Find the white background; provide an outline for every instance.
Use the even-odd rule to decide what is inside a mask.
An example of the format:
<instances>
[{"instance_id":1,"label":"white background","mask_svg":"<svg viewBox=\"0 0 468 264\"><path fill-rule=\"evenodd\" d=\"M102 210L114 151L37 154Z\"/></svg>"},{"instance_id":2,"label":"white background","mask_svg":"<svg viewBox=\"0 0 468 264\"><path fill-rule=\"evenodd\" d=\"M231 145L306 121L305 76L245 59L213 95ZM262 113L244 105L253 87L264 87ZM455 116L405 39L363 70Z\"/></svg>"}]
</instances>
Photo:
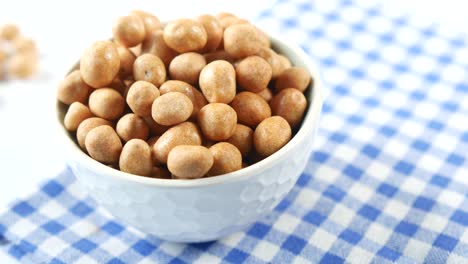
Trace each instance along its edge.
<instances>
[{"instance_id":1,"label":"white background","mask_svg":"<svg viewBox=\"0 0 468 264\"><path fill-rule=\"evenodd\" d=\"M181 0L159 1L93 1L51 1L3 0L0 4L0 23L13 22L19 24L24 34L35 38L41 52L41 69L39 75L29 81L12 81L0 84L0 211L4 210L11 201L32 192L39 182L54 175L63 168L64 160L54 129L54 119L53 110L55 89L59 81L72 64L78 59L82 51L93 41L110 37L112 21L115 17L125 14L128 10L141 9L151 11L163 20L206 13L215 13L227 10L246 18L254 18L259 11L271 4L274 0L248 1L244 0L232 1L193 1ZM447 0L443 1L431 0L414 0L410 1L398 0L382 2L387 10L406 13L439 23L442 27L452 31L467 31L465 14L468 4L462 0ZM0 252L0 263L7 263L11 262L8 256Z\"/></svg>"}]
</instances>

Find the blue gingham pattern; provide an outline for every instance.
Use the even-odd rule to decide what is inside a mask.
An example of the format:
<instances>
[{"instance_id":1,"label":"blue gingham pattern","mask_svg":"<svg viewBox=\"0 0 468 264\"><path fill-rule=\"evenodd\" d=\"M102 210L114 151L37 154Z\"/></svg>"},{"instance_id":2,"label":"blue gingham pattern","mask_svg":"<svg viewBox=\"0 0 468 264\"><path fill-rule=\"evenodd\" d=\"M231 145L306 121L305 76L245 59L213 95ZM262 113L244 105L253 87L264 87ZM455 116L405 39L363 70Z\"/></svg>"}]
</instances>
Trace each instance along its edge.
<instances>
[{"instance_id":1,"label":"blue gingham pattern","mask_svg":"<svg viewBox=\"0 0 468 264\"><path fill-rule=\"evenodd\" d=\"M164 242L120 223L101 209L83 193L69 169L43 185L39 191L29 198L15 203L0 219L0 247L23 263L211 263L216 262L239 263L422 263L468 263L468 170L467 166L468 132L468 50L464 37L446 34L435 27L418 25L408 17L385 17L380 8L350 1L323 1L293 0L279 2L272 9L264 10L257 23L299 43L319 63L328 91L315 152L291 193L266 217L261 219L244 232L238 233L216 242L186 245Z\"/></svg>"}]
</instances>

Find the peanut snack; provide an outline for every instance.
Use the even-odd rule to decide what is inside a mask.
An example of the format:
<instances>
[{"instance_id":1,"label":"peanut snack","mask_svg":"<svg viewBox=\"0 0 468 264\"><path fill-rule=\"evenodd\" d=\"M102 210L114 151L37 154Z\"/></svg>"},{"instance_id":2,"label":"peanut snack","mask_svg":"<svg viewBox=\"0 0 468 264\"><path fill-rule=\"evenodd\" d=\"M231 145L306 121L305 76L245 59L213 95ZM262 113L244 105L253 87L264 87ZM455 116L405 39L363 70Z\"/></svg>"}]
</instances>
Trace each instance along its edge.
<instances>
[{"instance_id":1,"label":"peanut snack","mask_svg":"<svg viewBox=\"0 0 468 264\"><path fill-rule=\"evenodd\" d=\"M72 133L76 133L77 144L93 159L129 174L162 179L195 179L228 174L249 166L275 153L288 143L300 127L308 105L307 99L303 94L313 80L307 70L293 65L288 58L274 50L267 35L248 21L229 13L222 13L217 16L204 15L191 19L178 19L163 25L155 15L138 10L117 19L112 29L113 41L95 41L82 55L79 67L66 76L59 86L57 100L68 109L64 119L64 127Z\"/></svg>"},{"instance_id":2,"label":"peanut snack","mask_svg":"<svg viewBox=\"0 0 468 264\"><path fill-rule=\"evenodd\" d=\"M14 24L4 24L0 26L0 81L10 79L8 78L27 79L33 76L38 70L38 66L39 56L36 44L33 39L22 35L18 26Z\"/></svg>"}]
</instances>

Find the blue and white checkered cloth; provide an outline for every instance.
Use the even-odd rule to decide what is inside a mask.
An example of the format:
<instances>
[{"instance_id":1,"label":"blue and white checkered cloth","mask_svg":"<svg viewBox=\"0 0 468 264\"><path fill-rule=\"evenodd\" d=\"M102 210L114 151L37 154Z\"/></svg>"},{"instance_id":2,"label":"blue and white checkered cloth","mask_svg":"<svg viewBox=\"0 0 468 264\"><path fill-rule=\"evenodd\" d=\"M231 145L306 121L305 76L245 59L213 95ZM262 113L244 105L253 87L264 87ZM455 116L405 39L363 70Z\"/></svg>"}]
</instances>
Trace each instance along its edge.
<instances>
[{"instance_id":1,"label":"blue and white checkered cloth","mask_svg":"<svg viewBox=\"0 0 468 264\"><path fill-rule=\"evenodd\" d=\"M384 17L381 8L366 6L345 0L329 1L292 0L282 1L259 16L258 23L299 43L319 64L329 91L325 104L316 150L303 174L290 194L267 217L260 220L244 232L238 233L216 242L189 245L168 243L123 225L103 211L83 193L69 170L44 184L40 190L28 199L16 202L0 219L0 247L20 261L26 263L207 263L220 262L243 263L391 263L468 263L468 74L468 48L464 37L448 35L434 27L415 25L409 17Z\"/></svg>"}]
</instances>

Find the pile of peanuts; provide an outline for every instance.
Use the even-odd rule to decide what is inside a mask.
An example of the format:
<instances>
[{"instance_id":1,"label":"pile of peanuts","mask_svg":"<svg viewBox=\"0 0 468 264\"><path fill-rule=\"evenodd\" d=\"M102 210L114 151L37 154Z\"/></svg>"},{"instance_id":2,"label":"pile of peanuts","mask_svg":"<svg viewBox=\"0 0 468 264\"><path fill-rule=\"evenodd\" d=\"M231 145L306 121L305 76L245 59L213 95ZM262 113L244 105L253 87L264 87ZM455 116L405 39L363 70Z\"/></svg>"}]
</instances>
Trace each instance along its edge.
<instances>
[{"instance_id":1,"label":"pile of peanuts","mask_svg":"<svg viewBox=\"0 0 468 264\"><path fill-rule=\"evenodd\" d=\"M21 36L18 26L11 24L0 25L0 80L5 80L9 77L23 79L30 77L36 72L38 63L38 51L35 42L30 38Z\"/></svg>"},{"instance_id":2,"label":"pile of peanuts","mask_svg":"<svg viewBox=\"0 0 468 264\"><path fill-rule=\"evenodd\" d=\"M192 179L226 174L250 165L274 153L286 144L301 124L308 103L303 93L311 83L311 76L304 68L292 66L288 58L275 52L271 47L269 39L263 32L247 21L228 13L222 13L216 16L203 15L193 19L178 19L162 25L156 16L142 11L132 11L129 15L118 18L113 25L113 41L97 41L86 49L77 67L59 84L58 101L69 106L63 121L66 129L76 133L77 144L95 160L125 172L142 176L170 179Z\"/></svg>"}]
</instances>

